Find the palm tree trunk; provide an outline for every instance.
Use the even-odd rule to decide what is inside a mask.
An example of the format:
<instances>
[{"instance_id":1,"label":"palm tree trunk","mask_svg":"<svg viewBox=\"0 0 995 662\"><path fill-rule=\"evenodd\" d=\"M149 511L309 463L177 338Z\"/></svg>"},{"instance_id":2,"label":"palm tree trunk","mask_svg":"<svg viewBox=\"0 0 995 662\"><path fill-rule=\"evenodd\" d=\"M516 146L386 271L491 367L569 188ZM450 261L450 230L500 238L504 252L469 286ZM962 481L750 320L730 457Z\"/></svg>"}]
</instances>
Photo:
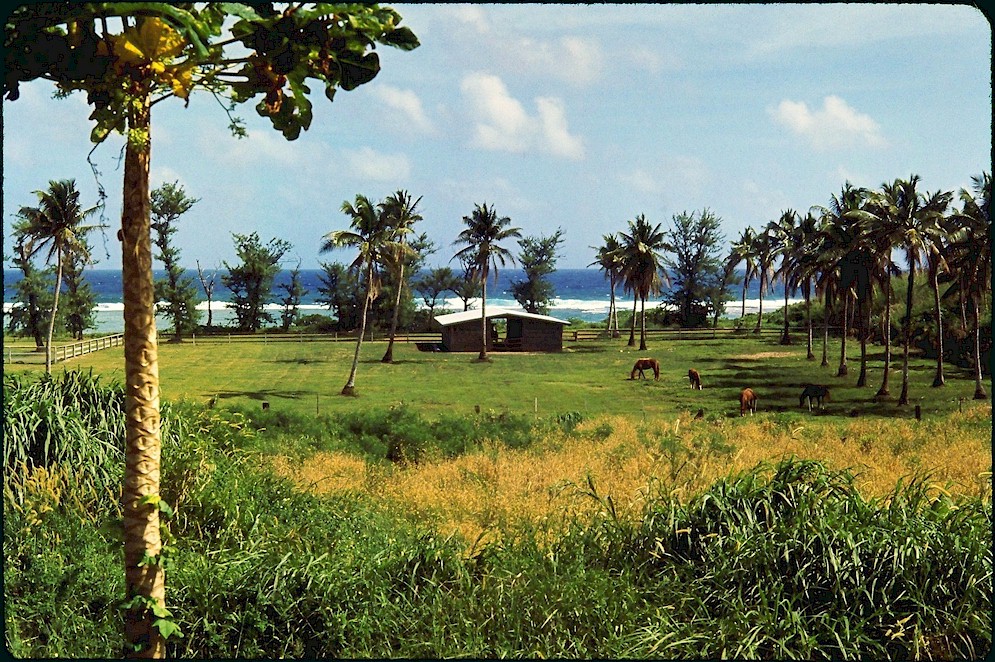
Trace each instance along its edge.
<instances>
[{"instance_id":1,"label":"palm tree trunk","mask_svg":"<svg viewBox=\"0 0 995 662\"><path fill-rule=\"evenodd\" d=\"M151 241L149 180L151 134L149 100L146 96L132 105L128 123L132 135L145 135L147 140L126 140L122 219L122 268L124 311L125 399L126 433L125 467L122 494L124 553L127 599L140 598L124 614L125 637L129 656L164 658L165 646L159 630L153 624L155 617L147 601L165 608L165 577L162 563L147 563L148 558L159 558L161 546L158 500L159 496L161 444L158 365Z\"/></svg>"},{"instance_id":2,"label":"palm tree trunk","mask_svg":"<svg viewBox=\"0 0 995 662\"><path fill-rule=\"evenodd\" d=\"M892 292L890 278L885 281L885 308L883 337L884 349L884 362L882 383L875 397L882 398L890 396L889 383L891 356L891 316Z\"/></svg>"},{"instance_id":3,"label":"palm tree trunk","mask_svg":"<svg viewBox=\"0 0 995 662\"><path fill-rule=\"evenodd\" d=\"M914 268L910 261L907 287L906 308L906 315L904 320L903 339L903 369L902 388L898 403L900 405L907 405L909 402L908 392L909 386L909 353L911 338L911 316L913 301Z\"/></svg>"},{"instance_id":4,"label":"palm tree trunk","mask_svg":"<svg viewBox=\"0 0 995 662\"><path fill-rule=\"evenodd\" d=\"M761 330L762 316L762 309L764 289L764 283L761 279L759 291L759 296L758 317L756 326L753 332L759 334Z\"/></svg>"},{"instance_id":5,"label":"palm tree trunk","mask_svg":"<svg viewBox=\"0 0 995 662\"><path fill-rule=\"evenodd\" d=\"M938 288L938 268L931 269L931 284L934 296L934 307L936 319L937 341L937 358L936 371L932 385L932 387L939 387L945 385L943 366L943 352L944 354L942 315L940 301L940 296Z\"/></svg>"},{"instance_id":6,"label":"palm tree trunk","mask_svg":"<svg viewBox=\"0 0 995 662\"><path fill-rule=\"evenodd\" d=\"M979 400L984 400L988 397L983 386L980 350L979 307L977 297L972 294L971 299L973 312L974 330L975 379L976 385L976 390L973 398Z\"/></svg>"},{"instance_id":7,"label":"palm tree trunk","mask_svg":"<svg viewBox=\"0 0 995 662\"><path fill-rule=\"evenodd\" d=\"M869 325L870 306L868 302L868 297L866 293L863 297L858 297L858 312L860 319L859 329L860 337L860 346L861 354L860 369L856 386L861 387L866 386L867 378L867 340Z\"/></svg>"},{"instance_id":8,"label":"palm tree trunk","mask_svg":"<svg viewBox=\"0 0 995 662\"><path fill-rule=\"evenodd\" d=\"M616 305L615 291L616 283L615 278L612 274L610 277L610 284L611 288L610 295L609 326L609 331L612 338L618 338L620 335L618 327L618 319Z\"/></svg>"},{"instance_id":9,"label":"palm tree trunk","mask_svg":"<svg viewBox=\"0 0 995 662\"><path fill-rule=\"evenodd\" d=\"M400 302L404 280L404 265L401 263L398 275L397 291L390 329L388 347L381 361L384 363L393 363L393 349L398 322Z\"/></svg>"},{"instance_id":10,"label":"palm tree trunk","mask_svg":"<svg viewBox=\"0 0 995 662\"><path fill-rule=\"evenodd\" d=\"M647 349L646 340L645 315L645 297L640 297L641 301L641 312L640 316L641 320L640 345L640 351L644 351Z\"/></svg>"},{"instance_id":11,"label":"palm tree trunk","mask_svg":"<svg viewBox=\"0 0 995 662\"><path fill-rule=\"evenodd\" d=\"M45 370L46 374L51 374L52 356L52 343L54 332L55 321L57 313L61 282L62 280L63 252L61 246L56 246L57 272L54 290L54 296L52 309L50 314L46 345L45 348Z\"/></svg>"},{"instance_id":12,"label":"palm tree trunk","mask_svg":"<svg viewBox=\"0 0 995 662\"><path fill-rule=\"evenodd\" d=\"M481 314L482 346L477 360L486 361L488 358L487 350L488 342L487 324L486 311L486 283L488 275L485 270L482 279Z\"/></svg>"},{"instance_id":13,"label":"palm tree trunk","mask_svg":"<svg viewBox=\"0 0 995 662\"><path fill-rule=\"evenodd\" d=\"M807 279L804 292L807 324L807 360L814 360L815 356L813 350L813 330L811 312L811 283Z\"/></svg>"},{"instance_id":14,"label":"palm tree trunk","mask_svg":"<svg viewBox=\"0 0 995 662\"><path fill-rule=\"evenodd\" d=\"M741 319L745 316L745 305L746 295L748 284L748 280L744 278L744 283L742 291L742 298Z\"/></svg>"},{"instance_id":15,"label":"palm tree trunk","mask_svg":"<svg viewBox=\"0 0 995 662\"><path fill-rule=\"evenodd\" d=\"M848 318L849 300L849 290L844 290L841 294L843 298L843 316L842 314L843 326L841 336L841 356L837 376L847 376L848 370L846 352L846 344L849 327L847 323Z\"/></svg>"},{"instance_id":16,"label":"palm tree trunk","mask_svg":"<svg viewBox=\"0 0 995 662\"><path fill-rule=\"evenodd\" d=\"M783 345L788 345L792 344L789 334L788 304L788 299L789 289L787 283L785 283L784 310L784 327L782 336L780 342Z\"/></svg>"},{"instance_id":17,"label":"palm tree trunk","mask_svg":"<svg viewBox=\"0 0 995 662\"><path fill-rule=\"evenodd\" d=\"M361 348L366 328L369 305L372 298L373 266L372 262L370 262L367 269L367 288L362 310L360 321L360 326L355 350L350 372L347 381L340 394L350 396L355 395L355 379L357 372Z\"/></svg>"},{"instance_id":18,"label":"palm tree trunk","mask_svg":"<svg viewBox=\"0 0 995 662\"><path fill-rule=\"evenodd\" d=\"M629 339L627 345L631 347L631 346L635 346L635 333L636 315L638 300L638 293L634 297L634 302L632 316L630 324L630 332Z\"/></svg>"}]
</instances>

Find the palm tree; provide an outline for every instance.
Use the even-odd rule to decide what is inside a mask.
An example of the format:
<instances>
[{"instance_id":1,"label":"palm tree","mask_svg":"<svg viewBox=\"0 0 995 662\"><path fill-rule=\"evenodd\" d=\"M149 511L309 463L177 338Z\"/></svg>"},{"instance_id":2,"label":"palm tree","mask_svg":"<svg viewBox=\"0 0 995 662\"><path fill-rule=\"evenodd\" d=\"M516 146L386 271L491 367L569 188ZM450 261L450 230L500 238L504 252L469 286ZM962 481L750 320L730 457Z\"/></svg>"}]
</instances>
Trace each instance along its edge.
<instances>
[{"instance_id":1,"label":"palm tree","mask_svg":"<svg viewBox=\"0 0 995 662\"><path fill-rule=\"evenodd\" d=\"M588 266L598 266L609 281L610 289L610 303L608 321L608 329L612 338L618 338L620 334L618 327L615 292L620 275L622 260L621 250L622 246L617 235L613 233L603 235L603 244L599 247L591 247L597 250L597 259Z\"/></svg>"},{"instance_id":2,"label":"palm tree","mask_svg":"<svg viewBox=\"0 0 995 662\"><path fill-rule=\"evenodd\" d=\"M620 233L623 250L623 260L622 275L627 287L641 301L641 314L640 351L647 350L645 331L645 301L648 296L660 293L664 282L669 286L669 277L662 267L659 252L667 247L665 240L666 232L661 229L661 224L653 226L647 221L644 215L640 214L634 221L628 221L629 233Z\"/></svg>"},{"instance_id":3,"label":"palm tree","mask_svg":"<svg viewBox=\"0 0 995 662\"><path fill-rule=\"evenodd\" d=\"M979 309L981 300L989 293L992 275L992 244L990 210L991 194L991 173L983 173L972 178L974 193L961 189L959 195L962 205L962 210L951 215L950 221L961 226L957 233L951 236L951 266L957 275L954 286L959 288L969 301L972 314L974 343L974 368L976 387L974 398L983 400L988 398L983 385L980 346Z\"/></svg>"},{"instance_id":4,"label":"palm tree","mask_svg":"<svg viewBox=\"0 0 995 662\"><path fill-rule=\"evenodd\" d=\"M416 209L421 197L413 202L409 193L403 190L399 190L384 201L383 206L387 221L399 234L398 238L399 250L394 254L389 256L389 264L396 278L397 289L392 318L387 349L381 361L385 363L393 363L393 349L398 320L402 291L405 285L404 273L405 264L411 255L410 247L405 244L405 236L416 222L422 220L422 216L417 213Z\"/></svg>"},{"instance_id":5,"label":"palm tree","mask_svg":"<svg viewBox=\"0 0 995 662\"><path fill-rule=\"evenodd\" d=\"M738 240L732 243L730 254L727 259L727 264L733 267L741 262L744 262L745 269L743 281L741 318L745 316L745 308L746 294L749 284L755 273L755 264L754 260L753 247L755 239L755 232L752 227L748 226L742 232Z\"/></svg>"},{"instance_id":6,"label":"palm tree","mask_svg":"<svg viewBox=\"0 0 995 662\"><path fill-rule=\"evenodd\" d=\"M776 255L775 251L776 247L768 225L762 232L755 235L753 245L753 253L755 260L755 265L753 275L758 279L759 287L759 299L758 318L754 333L760 333L762 321L762 311L763 297L773 280L773 263Z\"/></svg>"},{"instance_id":7,"label":"palm tree","mask_svg":"<svg viewBox=\"0 0 995 662\"><path fill-rule=\"evenodd\" d=\"M769 223L768 228L773 239L774 249L774 254L781 257L780 267L775 273L775 277L780 278L784 285L784 324L780 344L787 345L792 344L789 333L788 301L789 295L795 286L795 277L801 257L801 244L796 243L798 230L798 214L793 210L789 209L784 211L778 221Z\"/></svg>"},{"instance_id":8,"label":"palm tree","mask_svg":"<svg viewBox=\"0 0 995 662\"><path fill-rule=\"evenodd\" d=\"M481 335L482 344L478 360L483 361L488 360L487 349L488 340L486 310L486 285L492 266L495 282L498 274L498 265L504 266L508 262L514 263L514 256L497 242L521 237L520 229L516 227L508 227L512 220L508 217L498 217L493 207L489 207L485 204L476 205L472 215L463 217L463 222L467 227L458 235L454 245L466 245L453 256L458 259L467 258L471 277L479 277L481 285Z\"/></svg>"},{"instance_id":9,"label":"palm tree","mask_svg":"<svg viewBox=\"0 0 995 662\"><path fill-rule=\"evenodd\" d=\"M792 286L801 289L805 303L807 335L807 360L814 360L815 356L813 352L813 332L811 312L811 300L813 281L819 273L820 266L817 258L820 252L817 229L818 221L810 212L805 217L800 219L792 235L792 242L797 246L798 252L796 268L792 281Z\"/></svg>"},{"instance_id":10,"label":"palm tree","mask_svg":"<svg viewBox=\"0 0 995 662\"><path fill-rule=\"evenodd\" d=\"M872 193L874 215L877 222L877 231L882 237L880 244L901 247L908 269L908 285L906 297L906 312L903 322L903 383L898 405L908 405L909 368L908 359L911 338L912 308L915 271L934 244L934 239L938 234L943 213L951 201L952 194L938 192L928 196L916 190L920 179L918 175L913 174L908 180L897 179L890 183L883 184L881 190Z\"/></svg>"},{"instance_id":11,"label":"palm tree","mask_svg":"<svg viewBox=\"0 0 995 662\"><path fill-rule=\"evenodd\" d=\"M843 303L841 319L841 356L837 376L844 376L848 374L846 342L849 331L849 301L855 295L863 318L865 299L869 294L866 255L862 254L862 232L858 215L866 197L866 190L854 187L848 180L842 188L839 196L833 195L827 207L817 206L812 208L820 215L823 253L820 258L831 273L823 273L823 278ZM862 359L861 376L858 380L858 386L866 382L866 334L862 332Z\"/></svg>"},{"instance_id":12,"label":"palm tree","mask_svg":"<svg viewBox=\"0 0 995 662\"><path fill-rule=\"evenodd\" d=\"M351 230L335 230L323 236L319 252L324 253L338 248L353 247L359 250L349 268L362 274L366 284L366 290L360 320L360 326L353 361L347 382L341 391L342 395L355 395L355 380L370 304L379 294L381 278L379 268L388 261L390 255L400 252L404 246L400 240L405 232L410 232L410 228L397 228L390 223L383 205L376 206L365 196L357 195L354 204L346 200L340 209L351 218Z\"/></svg>"},{"instance_id":13,"label":"palm tree","mask_svg":"<svg viewBox=\"0 0 995 662\"><path fill-rule=\"evenodd\" d=\"M54 298L49 321L45 357L45 372L51 374L51 347L65 260L72 255L82 258L85 263L90 259L89 248L85 240L85 234L96 226L86 226L82 223L98 210L98 206L82 209L74 180L51 180L47 191L35 191L40 203L39 207L21 207L16 215L20 218L14 229L16 235L25 237L35 253L48 245L49 249L45 259L49 263L55 256L56 270Z\"/></svg>"}]
</instances>

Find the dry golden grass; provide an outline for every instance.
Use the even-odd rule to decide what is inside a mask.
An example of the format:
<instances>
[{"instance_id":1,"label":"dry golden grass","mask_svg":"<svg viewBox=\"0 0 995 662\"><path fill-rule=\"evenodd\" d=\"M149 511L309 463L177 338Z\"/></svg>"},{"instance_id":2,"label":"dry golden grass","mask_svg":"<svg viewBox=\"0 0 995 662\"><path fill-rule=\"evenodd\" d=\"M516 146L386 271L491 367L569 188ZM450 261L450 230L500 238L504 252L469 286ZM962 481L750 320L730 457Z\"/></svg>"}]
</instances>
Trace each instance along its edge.
<instances>
[{"instance_id":1,"label":"dry golden grass","mask_svg":"<svg viewBox=\"0 0 995 662\"><path fill-rule=\"evenodd\" d=\"M375 497L393 511L435 525L442 534L458 533L468 542L490 539L525 522L554 529L561 519L596 508L595 500L583 496L589 476L601 497L611 497L621 515L637 514L651 480L683 499L703 490L719 478L789 456L823 461L829 468L853 470L858 488L866 497L881 497L892 491L900 479L928 475L931 482L953 494L990 497L991 434L979 435L977 425L958 425L957 419L991 421L991 405L970 408L943 421L846 419L787 423L764 417L693 422L686 416L639 423L624 417L603 417L583 422L572 436L557 434L523 450L498 449L495 445L457 459L428 461L414 466L385 468L342 453L317 453L299 462L276 456L273 466L304 489L320 493L355 492Z\"/></svg>"}]
</instances>

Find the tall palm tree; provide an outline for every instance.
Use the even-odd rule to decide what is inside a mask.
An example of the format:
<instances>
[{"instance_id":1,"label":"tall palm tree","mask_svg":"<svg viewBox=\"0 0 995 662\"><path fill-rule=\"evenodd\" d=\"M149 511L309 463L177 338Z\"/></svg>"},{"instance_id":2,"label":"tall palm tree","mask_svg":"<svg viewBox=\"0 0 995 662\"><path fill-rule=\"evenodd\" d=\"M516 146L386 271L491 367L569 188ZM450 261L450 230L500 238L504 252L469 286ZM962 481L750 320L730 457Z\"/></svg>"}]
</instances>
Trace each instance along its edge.
<instances>
[{"instance_id":1,"label":"tall palm tree","mask_svg":"<svg viewBox=\"0 0 995 662\"><path fill-rule=\"evenodd\" d=\"M520 228L509 226L512 220L508 217L498 217L493 207L485 204L476 206L471 215L463 217L463 222L467 227L459 233L454 244L466 246L455 254L455 259L468 258L472 276L479 277L481 285L481 336L482 344L478 360L483 361L488 360L487 349L488 340L486 310L486 300L487 282L492 266L495 283L498 275L498 265L504 266L510 261L513 265L515 261L511 252L497 243L508 239L521 237Z\"/></svg>"},{"instance_id":2,"label":"tall palm tree","mask_svg":"<svg viewBox=\"0 0 995 662\"><path fill-rule=\"evenodd\" d=\"M866 257L862 252L862 231L858 217L867 194L864 189L856 188L847 180L838 195L833 195L828 206L817 206L812 209L819 214L823 253L820 258L832 273L823 273L826 284L835 279L832 288L843 304L841 319L841 356L837 376L844 376L848 374L846 343L849 330L849 302L855 296L863 314L865 303L864 299L869 295ZM861 379L857 379L860 386L866 381L866 333L861 333L862 345Z\"/></svg>"},{"instance_id":3,"label":"tall palm tree","mask_svg":"<svg viewBox=\"0 0 995 662\"><path fill-rule=\"evenodd\" d=\"M797 247L798 252L795 272L792 281L792 286L801 289L805 303L807 338L807 360L814 360L815 356L813 352L813 331L811 311L811 298L814 280L818 274L820 269L817 257L820 254L817 229L819 221L809 212L805 217L801 218L792 235L792 241Z\"/></svg>"},{"instance_id":4,"label":"tall palm tree","mask_svg":"<svg viewBox=\"0 0 995 662\"><path fill-rule=\"evenodd\" d=\"M80 204L80 194L73 180L51 180L46 191L35 191L40 203L38 207L21 207L17 214L19 220L14 228L15 234L25 237L36 253L48 245L47 262L55 258L56 272L53 303L48 327L45 356L45 373L51 373L51 347L65 260L71 256L77 256L87 263L90 259L89 248L85 240L85 234L97 225L83 225L85 220L97 211L97 205L84 210Z\"/></svg>"},{"instance_id":5,"label":"tall palm tree","mask_svg":"<svg viewBox=\"0 0 995 662\"><path fill-rule=\"evenodd\" d=\"M754 276L757 278L759 286L759 299L758 318L754 333L760 333L762 323L763 299L768 287L772 285L774 274L773 266L776 255L776 245L769 226L754 236L753 251L755 262Z\"/></svg>"},{"instance_id":6,"label":"tall palm tree","mask_svg":"<svg viewBox=\"0 0 995 662\"><path fill-rule=\"evenodd\" d=\"M789 295L796 286L795 278L799 268L799 264L802 256L801 244L797 242L798 236L798 214L793 210L789 209L784 211L778 220L767 225L774 240L774 253L781 258L780 265L774 276L780 279L784 285L784 304L783 311L784 323L780 344L785 345L790 345L788 306Z\"/></svg>"},{"instance_id":7,"label":"tall palm tree","mask_svg":"<svg viewBox=\"0 0 995 662\"><path fill-rule=\"evenodd\" d=\"M406 283L404 276L406 262L410 259L412 252L409 246L405 242L405 238L408 233L413 231L413 225L423 218L417 211L417 206L422 199L413 200L408 192L403 190L398 190L382 203L387 222L398 232L398 240L399 250L389 256L389 266L394 273L397 289L394 305L387 349L381 361L385 363L393 363L393 349L398 320L402 292Z\"/></svg>"},{"instance_id":8,"label":"tall palm tree","mask_svg":"<svg viewBox=\"0 0 995 662\"><path fill-rule=\"evenodd\" d=\"M908 285L906 297L906 312L903 322L903 372L902 389L898 405L908 405L909 371L908 358L911 339L912 309L915 274L925 255L931 250L940 227L943 215L953 195L939 192L929 195L918 192L919 176L914 174L907 180L897 179L890 183L883 184L880 190L872 194L878 233L884 236L880 245L889 244L902 250L908 270Z\"/></svg>"},{"instance_id":9,"label":"tall palm tree","mask_svg":"<svg viewBox=\"0 0 995 662\"><path fill-rule=\"evenodd\" d=\"M727 264L733 267L743 261L745 268L742 292L742 303L741 318L745 316L745 307L746 293L750 282L754 275L755 267L753 251L753 245L755 233L752 227L748 226L742 232L737 240L732 243L730 254L727 259Z\"/></svg>"},{"instance_id":10,"label":"tall palm tree","mask_svg":"<svg viewBox=\"0 0 995 662\"><path fill-rule=\"evenodd\" d=\"M951 215L950 220L962 226L951 238L951 266L957 274L954 286L959 287L969 301L972 314L974 345L974 373L976 385L974 399L988 399L983 385L980 346L980 331L979 312L980 302L990 291L992 272L992 231L990 215L991 191L991 174L985 172L972 178L974 194L964 189L959 190L962 210Z\"/></svg>"},{"instance_id":11,"label":"tall palm tree","mask_svg":"<svg viewBox=\"0 0 995 662\"><path fill-rule=\"evenodd\" d=\"M598 266L609 281L610 289L610 303L608 321L608 329L612 338L618 338L620 334L618 327L615 292L621 273L622 257L621 250L622 246L617 235L613 233L603 235L603 244L598 247L591 247L598 251L596 260L587 266Z\"/></svg>"},{"instance_id":12,"label":"tall palm tree","mask_svg":"<svg viewBox=\"0 0 995 662\"><path fill-rule=\"evenodd\" d=\"M640 214L635 220L628 222L629 231L620 233L624 256L622 273L627 289L631 290L641 303L641 314L640 351L647 350L645 331L645 300L652 294L660 294L664 281L669 286L669 278L662 266L660 252L668 247L665 241L666 232L661 229L661 223L654 226L647 221L644 214Z\"/></svg>"},{"instance_id":13,"label":"tall palm tree","mask_svg":"<svg viewBox=\"0 0 995 662\"><path fill-rule=\"evenodd\" d=\"M389 221L383 205L374 205L366 196L357 195L354 203L344 201L340 210L351 218L350 230L335 230L324 235L319 250L321 254L339 248L352 247L358 249L357 255L349 268L362 274L366 287L353 362L347 381L341 392L342 395L355 395L355 380L370 304L379 294L381 280L380 269L388 260L389 256L402 250L401 236L411 228L395 228Z\"/></svg>"}]
</instances>

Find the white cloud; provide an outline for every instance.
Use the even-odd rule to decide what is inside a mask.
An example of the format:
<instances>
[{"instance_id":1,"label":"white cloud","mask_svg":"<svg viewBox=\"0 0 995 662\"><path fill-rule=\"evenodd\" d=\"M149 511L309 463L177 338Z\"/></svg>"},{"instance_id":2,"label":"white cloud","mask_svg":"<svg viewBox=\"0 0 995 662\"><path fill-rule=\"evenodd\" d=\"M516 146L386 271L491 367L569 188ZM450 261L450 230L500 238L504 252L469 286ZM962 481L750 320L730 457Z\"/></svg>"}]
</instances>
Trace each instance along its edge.
<instances>
[{"instance_id":1,"label":"white cloud","mask_svg":"<svg viewBox=\"0 0 995 662\"><path fill-rule=\"evenodd\" d=\"M435 132L434 126L425 113L420 99L414 91L402 89L387 85L379 85L374 88L373 92L387 107L397 112L404 119L401 125L405 130L412 128L418 131L430 134Z\"/></svg>"},{"instance_id":2,"label":"white cloud","mask_svg":"<svg viewBox=\"0 0 995 662\"><path fill-rule=\"evenodd\" d=\"M554 97L540 97L536 99L537 115L530 115L519 101L511 96L503 81L497 76L477 72L465 76L461 84L461 89L467 100L474 118L472 144L484 149L520 153L536 149L564 158L579 159L583 157L584 148L581 138L570 134L562 101Z\"/></svg>"},{"instance_id":3,"label":"white cloud","mask_svg":"<svg viewBox=\"0 0 995 662\"><path fill-rule=\"evenodd\" d=\"M384 154L367 147L362 147L358 149L346 149L342 151L347 163L347 167L351 173L361 178L377 181L394 182L407 179L410 175L410 162L405 154Z\"/></svg>"},{"instance_id":4,"label":"white cloud","mask_svg":"<svg viewBox=\"0 0 995 662\"><path fill-rule=\"evenodd\" d=\"M455 4L450 6L447 6L443 9L459 22L474 28L475 31L480 34L485 34L491 31L490 23L483 8L479 6L471 4Z\"/></svg>"},{"instance_id":5,"label":"white cloud","mask_svg":"<svg viewBox=\"0 0 995 662\"><path fill-rule=\"evenodd\" d=\"M580 138L569 133L565 116L563 103L559 99L547 97L539 97L536 102L541 130L541 138L548 150L555 155L576 160L582 158L584 153L583 144Z\"/></svg>"},{"instance_id":6,"label":"white cloud","mask_svg":"<svg viewBox=\"0 0 995 662\"><path fill-rule=\"evenodd\" d=\"M784 99L776 108L768 110L774 120L790 129L793 133L807 139L815 149L831 149L859 145L878 147L884 146L886 142L881 134L879 125L868 115L856 111L838 96L831 95L824 98L822 109L810 109L806 103Z\"/></svg>"}]
</instances>

